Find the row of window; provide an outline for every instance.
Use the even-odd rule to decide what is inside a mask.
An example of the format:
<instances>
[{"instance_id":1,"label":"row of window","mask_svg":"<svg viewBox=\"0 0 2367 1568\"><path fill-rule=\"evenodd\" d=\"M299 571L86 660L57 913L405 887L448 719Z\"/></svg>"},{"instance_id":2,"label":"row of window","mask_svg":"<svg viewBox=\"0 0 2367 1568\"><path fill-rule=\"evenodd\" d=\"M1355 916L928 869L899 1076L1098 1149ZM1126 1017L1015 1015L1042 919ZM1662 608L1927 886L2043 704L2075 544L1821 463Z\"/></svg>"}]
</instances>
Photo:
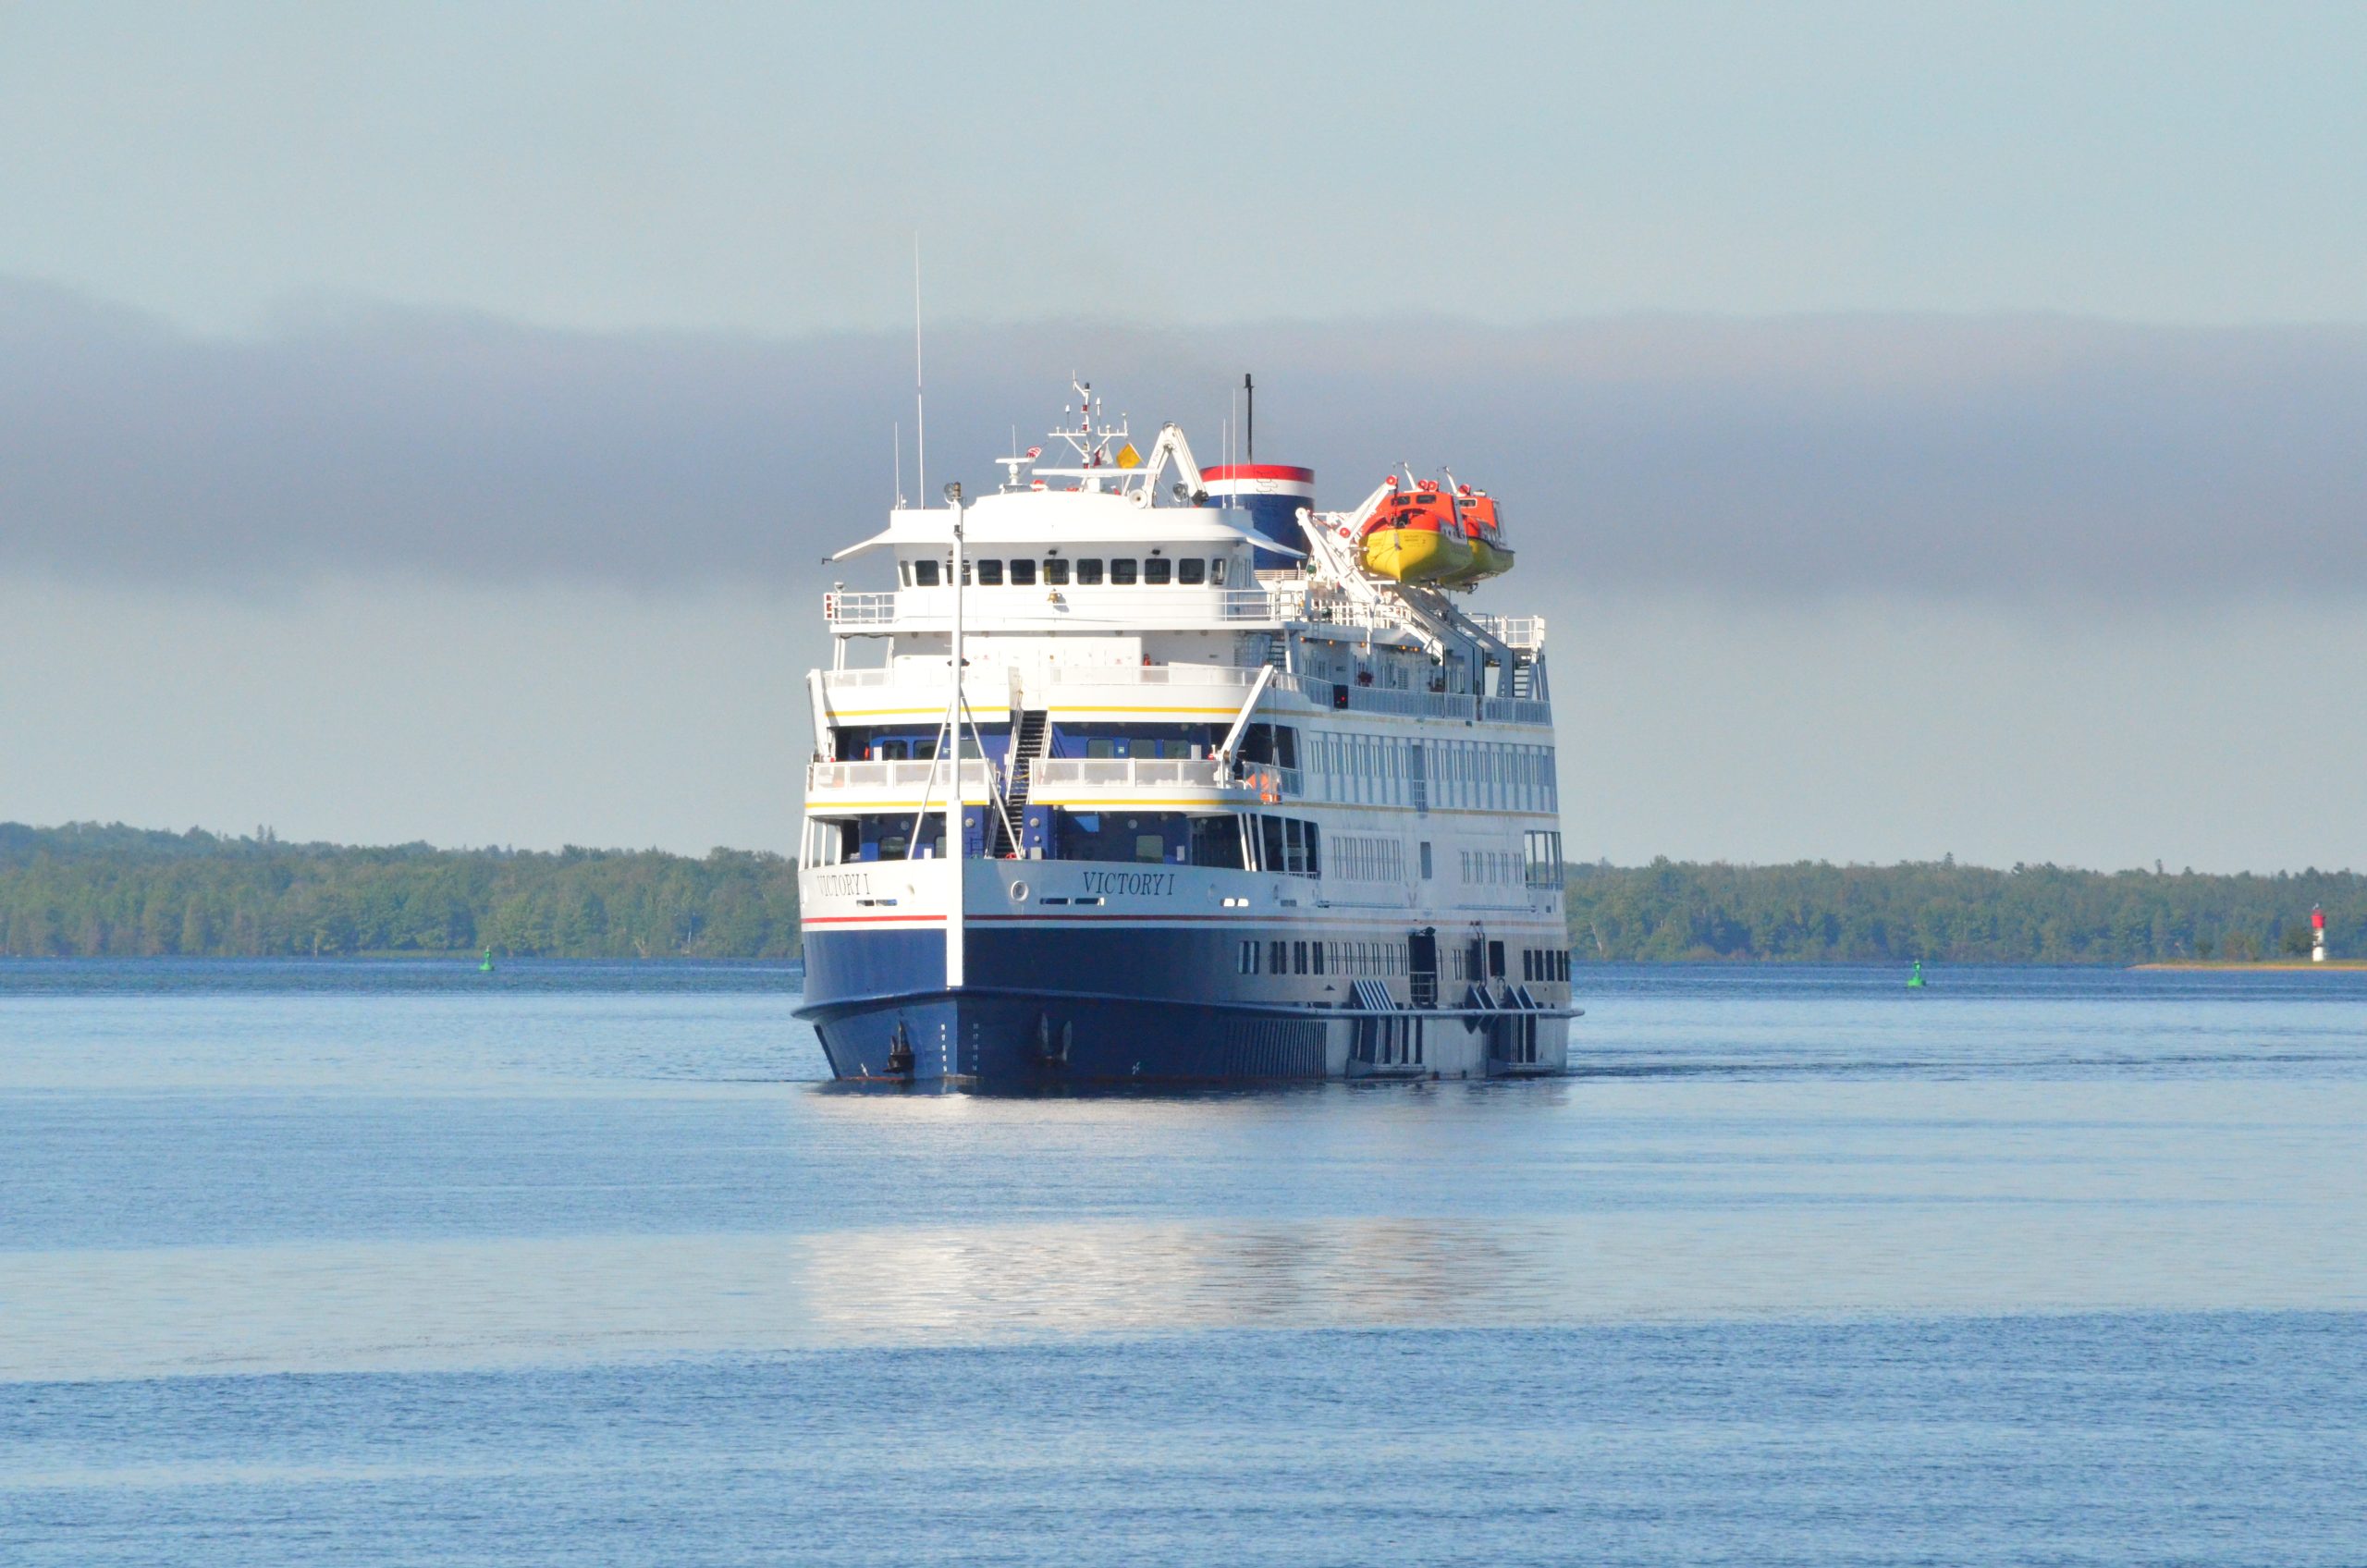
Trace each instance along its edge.
<instances>
[{"instance_id":1,"label":"row of window","mask_svg":"<svg viewBox=\"0 0 2367 1568\"><path fill-rule=\"evenodd\" d=\"M1244 940L1238 945L1237 964L1239 974L1341 975L1357 978L1383 978L1404 974L1406 965L1406 946L1401 942L1366 941L1279 940Z\"/></svg>"},{"instance_id":2,"label":"row of window","mask_svg":"<svg viewBox=\"0 0 2367 1568\"><path fill-rule=\"evenodd\" d=\"M1251 825L1249 840L1257 852L1257 864L1252 870L1315 877L1321 876L1318 825L1309 820L1257 815L1248 819Z\"/></svg>"},{"instance_id":3,"label":"row of window","mask_svg":"<svg viewBox=\"0 0 2367 1568\"><path fill-rule=\"evenodd\" d=\"M1224 584L1227 564L1224 558L1152 557L1141 560L1134 557L1030 558L983 558L963 560L963 584L982 586L1099 586L1164 585L1195 586ZM900 562L900 580L905 587L929 588L950 584L952 570L950 559L919 558Z\"/></svg>"},{"instance_id":4,"label":"row of window","mask_svg":"<svg viewBox=\"0 0 2367 1568\"><path fill-rule=\"evenodd\" d=\"M1329 843L1330 875L1336 879L1363 882L1401 883L1404 880L1404 845L1399 839L1334 833Z\"/></svg>"},{"instance_id":5,"label":"row of window","mask_svg":"<svg viewBox=\"0 0 2367 1568\"><path fill-rule=\"evenodd\" d=\"M1244 974L1343 975L1357 978L1395 978L1407 971L1407 945L1387 941L1250 940L1238 943L1237 970ZM1453 947L1449 953L1453 977L1466 981L1504 978L1506 953L1502 941L1476 941ZM1521 954L1524 983L1566 982L1569 978L1569 956L1565 949L1523 949Z\"/></svg>"},{"instance_id":6,"label":"row of window","mask_svg":"<svg viewBox=\"0 0 2367 1568\"><path fill-rule=\"evenodd\" d=\"M1417 741L1384 735L1311 731L1294 753L1304 752L1305 788L1318 798L1350 803L1550 813L1559 809L1551 746L1459 741Z\"/></svg>"},{"instance_id":7,"label":"row of window","mask_svg":"<svg viewBox=\"0 0 2367 1568\"><path fill-rule=\"evenodd\" d=\"M1524 880L1519 858L1509 851L1466 850L1461 851L1462 879L1465 884L1496 885L1517 885Z\"/></svg>"}]
</instances>

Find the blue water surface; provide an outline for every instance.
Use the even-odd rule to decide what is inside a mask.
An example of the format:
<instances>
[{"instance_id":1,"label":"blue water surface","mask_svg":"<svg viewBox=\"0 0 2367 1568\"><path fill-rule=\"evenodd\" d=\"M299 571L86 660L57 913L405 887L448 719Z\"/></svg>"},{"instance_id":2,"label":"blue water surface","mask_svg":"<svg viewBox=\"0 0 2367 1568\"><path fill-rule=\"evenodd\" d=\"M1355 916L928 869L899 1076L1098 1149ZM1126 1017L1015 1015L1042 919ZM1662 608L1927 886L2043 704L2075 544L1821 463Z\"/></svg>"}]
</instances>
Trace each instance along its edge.
<instances>
[{"instance_id":1,"label":"blue water surface","mask_svg":"<svg viewBox=\"0 0 2367 1568\"><path fill-rule=\"evenodd\" d=\"M840 1092L828 1085L791 965L223 963L0 962L0 1562L2033 1562L2361 1563L2367 1540L2367 974L1936 969L1920 994L1890 969L1582 968L1576 1073L1558 1081L1029 1100Z\"/></svg>"}]
</instances>

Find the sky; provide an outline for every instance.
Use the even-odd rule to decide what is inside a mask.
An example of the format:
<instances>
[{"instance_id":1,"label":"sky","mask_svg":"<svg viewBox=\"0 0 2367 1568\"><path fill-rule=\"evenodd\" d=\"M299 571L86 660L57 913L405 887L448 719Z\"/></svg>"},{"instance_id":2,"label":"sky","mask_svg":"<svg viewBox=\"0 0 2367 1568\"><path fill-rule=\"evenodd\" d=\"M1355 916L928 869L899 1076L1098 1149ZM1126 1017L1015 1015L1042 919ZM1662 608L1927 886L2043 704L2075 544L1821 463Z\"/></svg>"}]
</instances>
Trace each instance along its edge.
<instances>
[{"instance_id":1,"label":"sky","mask_svg":"<svg viewBox=\"0 0 2367 1568\"><path fill-rule=\"evenodd\" d=\"M990 457L1049 425L1081 370L1143 429L1173 418L1213 452L1242 370L1258 374L1260 456L1313 464L1324 505L1347 505L1400 462L1447 463L1503 496L1523 561L1479 606L1550 616L1570 851L1586 858L1961 860L2269 870L2367 864L2356 670L2367 667L2367 10L2353 6L134 6L0 5L0 820L111 819L359 841L785 847L794 841L803 668L827 652L816 613L827 551L872 531L910 459L914 244L921 248L932 478L991 479Z\"/></svg>"}]
</instances>

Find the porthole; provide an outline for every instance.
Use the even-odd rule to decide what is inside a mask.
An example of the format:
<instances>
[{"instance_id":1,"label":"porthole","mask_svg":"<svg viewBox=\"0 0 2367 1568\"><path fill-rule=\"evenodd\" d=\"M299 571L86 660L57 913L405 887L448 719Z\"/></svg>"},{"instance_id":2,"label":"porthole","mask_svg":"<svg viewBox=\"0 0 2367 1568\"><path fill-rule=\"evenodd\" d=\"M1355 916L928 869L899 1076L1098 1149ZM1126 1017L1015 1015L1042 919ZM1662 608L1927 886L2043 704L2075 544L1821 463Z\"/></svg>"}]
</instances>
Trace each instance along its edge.
<instances>
[{"instance_id":1,"label":"porthole","mask_svg":"<svg viewBox=\"0 0 2367 1568\"><path fill-rule=\"evenodd\" d=\"M1014 902L1024 902L1029 895L1029 885L1023 880L1015 880L1008 887L1009 898Z\"/></svg>"}]
</instances>

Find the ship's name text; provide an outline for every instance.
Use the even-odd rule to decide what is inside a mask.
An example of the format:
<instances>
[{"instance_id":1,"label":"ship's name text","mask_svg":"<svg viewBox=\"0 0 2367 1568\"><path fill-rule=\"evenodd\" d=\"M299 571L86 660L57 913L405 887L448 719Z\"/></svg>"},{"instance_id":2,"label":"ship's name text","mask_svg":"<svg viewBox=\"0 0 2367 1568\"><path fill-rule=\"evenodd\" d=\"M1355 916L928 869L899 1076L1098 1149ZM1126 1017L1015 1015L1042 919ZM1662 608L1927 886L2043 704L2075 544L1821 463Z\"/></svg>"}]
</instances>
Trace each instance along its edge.
<instances>
[{"instance_id":1,"label":"ship's name text","mask_svg":"<svg viewBox=\"0 0 2367 1568\"><path fill-rule=\"evenodd\" d=\"M1174 873L1087 872L1084 874L1085 891L1097 895L1117 895L1172 897L1178 877Z\"/></svg>"}]
</instances>

